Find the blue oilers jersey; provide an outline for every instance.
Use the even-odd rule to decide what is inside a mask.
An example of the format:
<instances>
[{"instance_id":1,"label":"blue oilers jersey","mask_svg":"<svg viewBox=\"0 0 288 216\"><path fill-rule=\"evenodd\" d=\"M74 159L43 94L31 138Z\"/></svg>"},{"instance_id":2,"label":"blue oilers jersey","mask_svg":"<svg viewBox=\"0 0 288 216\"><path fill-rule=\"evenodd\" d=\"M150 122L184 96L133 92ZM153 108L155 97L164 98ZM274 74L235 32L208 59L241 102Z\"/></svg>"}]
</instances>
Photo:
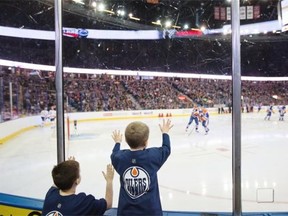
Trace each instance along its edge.
<instances>
[{"instance_id":1,"label":"blue oilers jersey","mask_svg":"<svg viewBox=\"0 0 288 216\"><path fill-rule=\"evenodd\" d=\"M161 206L159 190L157 174L158 171L170 155L170 140L169 135L164 133L162 137L163 142L161 147L154 147L136 151L126 150L120 150L120 143L116 143L113 149L111 156L112 165L120 176L120 191L118 205L117 215L126 216L139 215L148 216L162 216L162 206Z\"/></svg>"}]
</instances>

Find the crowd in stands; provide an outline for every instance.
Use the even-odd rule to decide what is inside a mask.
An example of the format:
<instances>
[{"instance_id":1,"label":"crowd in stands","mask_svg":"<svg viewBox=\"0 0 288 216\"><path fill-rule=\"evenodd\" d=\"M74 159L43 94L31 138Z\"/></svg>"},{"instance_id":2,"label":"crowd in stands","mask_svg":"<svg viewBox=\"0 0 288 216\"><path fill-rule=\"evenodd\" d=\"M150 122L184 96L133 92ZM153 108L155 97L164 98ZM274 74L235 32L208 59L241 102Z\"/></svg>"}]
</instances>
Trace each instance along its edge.
<instances>
[{"instance_id":1,"label":"crowd in stands","mask_svg":"<svg viewBox=\"0 0 288 216\"><path fill-rule=\"evenodd\" d=\"M139 110L162 109L174 109L191 108L194 104L207 107L214 107L220 104L231 108L232 100L232 80L184 78L150 77L130 76L113 76L104 74L100 75L82 74L74 74L64 73L64 107L67 112L115 111L118 110ZM12 95L13 111L17 116L38 114L44 109L56 104L56 93L54 72L34 71L17 68L1 71L0 94L1 113L10 112L10 82L12 87L13 97ZM287 81L242 81L242 103L244 108L262 105L287 105L287 92L285 86L287 86Z\"/></svg>"},{"instance_id":2,"label":"crowd in stands","mask_svg":"<svg viewBox=\"0 0 288 216\"><path fill-rule=\"evenodd\" d=\"M88 40L63 37L63 63L66 67L108 69L114 70L155 71L208 74L225 75L231 75L232 68L231 63L231 42L223 40L217 43L215 40L188 40L185 38L174 40L128 40ZM257 42L252 47L250 43L242 43L241 46L241 72L242 76L262 76L279 77L286 76L286 69L288 65L287 54L287 47L280 42L276 43ZM36 40L0 36L1 43L0 50L0 59L36 64L40 64L53 66L55 63L55 46L54 41ZM280 62L277 60L285 58Z\"/></svg>"},{"instance_id":3,"label":"crowd in stands","mask_svg":"<svg viewBox=\"0 0 288 216\"><path fill-rule=\"evenodd\" d=\"M70 107L74 110L79 112L100 111L105 111L128 110L130 109L135 110L138 104L132 102L131 96L124 88L118 78L112 78L106 75L100 75L102 76L84 78L80 76L76 77L72 76L67 76L64 82L64 86L67 98L67 102ZM77 89L77 91L74 90Z\"/></svg>"}]
</instances>

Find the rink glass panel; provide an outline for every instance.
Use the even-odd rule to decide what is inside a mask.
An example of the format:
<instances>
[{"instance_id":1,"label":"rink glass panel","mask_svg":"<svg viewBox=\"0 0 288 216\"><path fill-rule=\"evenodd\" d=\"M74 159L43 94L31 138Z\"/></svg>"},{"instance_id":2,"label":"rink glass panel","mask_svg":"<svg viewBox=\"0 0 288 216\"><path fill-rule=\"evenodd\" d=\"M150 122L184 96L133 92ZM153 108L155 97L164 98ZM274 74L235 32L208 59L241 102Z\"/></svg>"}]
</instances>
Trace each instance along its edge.
<instances>
[{"instance_id":1,"label":"rink glass panel","mask_svg":"<svg viewBox=\"0 0 288 216\"><path fill-rule=\"evenodd\" d=\"M95 14L99 12L89 6L79 6L75 3L64 2L64 9L74 9L85 16L76 16L63 10L63 27L72 28L63 35L63 66L84 68L116 70L118 75L75 73L64 73L64 109L66 113L99 112L110 112L122 110L135 110L142 112L149 110L163 110L163 117L139 119L148 123L151 130L149 146L161 146L161 137L158 125L162 118L171 118L175 125L170 133L172 149L171 155L158 173L163 210L177 211L232 212L232 117L228 107L232 105L232 80L199 79L145 75L128 76L125 71L145 71L173 73L217 75L232 75L231 55L232 57L231 35L220 35L209 37L196 36L197 31L184 32L183 26L187 20L190 28L197 29L203 26L213 29L222 27L221 9L228 13L228 5L215 3L212 8L207 6L212 2L206 1L182 4L173 7L168 4L162 7L151 4L137 3L139 8L146 8L153 18L144 16L142 12L135 10L136 2L127 0L124 6L115 1L107 5L107 10L115 12L115 15L105 12L106 18L99 18ZM278 120L278 105L288 104L284 100L274 97L274 88L265 82L242 82L242 100L243 104L241 140L242 150L242 203L243 211L284 211L287 203L284 197L286 176L282 172L280 180L278 177L284 163L279 161L280 156L279 149L284 149L286 123ZM52 183L50 172L57 159L57 151L56 128L48 118L43 127L39 116L37 127L17 136L0 147L3 151L2 164L9 160L7 167L2 166L4 182L2 190L12 194L43 198L47 189ZM113 143L111 132L115 129L121 129L124 133L125 126L134 119L106 121L70 119L69 130L65 120L66 158L72 154L81 162L83 180L78 190L104 197L104 181L100 173L108 162ZM51 71L32 71L15 68L11 72L29 84L28 88L13 77L13 93L12 102L19 117L30 115L38 115L45 107L50 108L56 102L55 73ZM285 59L284 45L276 40L272 42L248 38L241 39L241 72L243 76L271 76L270 72L283 75L285 68L285 61L281 67L279 58ZM22 39L14 38L12 44L5 36L3 40L12 45L3 51L3 57L9 49L14 55L7 55L9 59L40 64L53 64L55 60L55 44L50 41ZM194 121L187 131L185 131L194 103L203 108L219 107L220 111L210 113L209 131L207 135L199 122L199 132L195 131ZM124 39L128 34L111 33L107 31L152 30L160 31L157 39ZM183 31L178 38L174 30L164 31L161 27L157 28L151 22L157 22L157 13L162 15L162 27L166 18L172 17L177 31ZM102 30L104 36L118 35L124 38L114 39L89 39L90 34L89 29ZM54 18L44 19L44 15L36 21L42 24L41 30L54 30ZM20 178L28 184L34 179L35 173L39 174L42 180L32 185L30 189L19 187L16 180ZM127 8L127 13L137 11L132 17L140 17L140 21L126 17L120 18L116 11ZM275 111L270 120L264 120L266 109L273 102ZM182 116L171 116L165 110L181 109L186 110ZM115 176L114 207L117 207L119 182ZM9 91L9 80L5 79L3 86L3 102ZM38 102L30 108L28 99L33 102L31 97ZM44 11L53 15L53 9L46 7ZM260 20L244 20L243 24L257 22ZM19 172L11 171L19 168L19 160L23 168ZM4 108L9 114L9 101ZM36 15L29 10L26 14ZM123 141L123 148L129 147ZM180 14L176 23L176 13ZM261 110L256 109L262 104ZM226 15L225 22L229 23Z\"/></svg>"}]
</instances>

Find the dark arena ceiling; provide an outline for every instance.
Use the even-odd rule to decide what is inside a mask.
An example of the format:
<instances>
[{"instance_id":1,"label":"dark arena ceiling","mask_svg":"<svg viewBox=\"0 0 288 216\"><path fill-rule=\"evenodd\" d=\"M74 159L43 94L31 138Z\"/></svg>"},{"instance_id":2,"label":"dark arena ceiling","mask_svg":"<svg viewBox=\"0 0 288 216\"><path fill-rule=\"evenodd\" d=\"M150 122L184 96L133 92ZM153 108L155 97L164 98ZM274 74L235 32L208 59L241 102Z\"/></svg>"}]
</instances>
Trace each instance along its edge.
<instances>
[{"instance_id":1,"label":"dark arena ceiling","mask_svg":"<svg viewBox=\"0 0 288 216\"><path fill-rule=\"evenodd\" d=\"M96 39L63 37L63 66L73 67L105 69L177 72L190 73L220 74L231 75L232 59L231 34L216 33L218 34L204 34L200 36L191 35L182 37L170 37L166 36L158 40L144 40ZM227 17L223 19L218 10L230 8L231 2L224 0L116 0L63 0L63 27L102 30L118 30L127 31L156 30L160 32L171 30L178 32L186 32L187 30L208 32L217 29L223 29L223 26L230 25L231 21ZM287 76L288 69L288 43L287 32L278 31L261 32L257 34L246 34L241 36L241 72L243 76ZM54 0L0 0L0 26L50 31L55 31ZM54 65L55 59L55 41L14 37L0 36L1 41L0 50L0 58L10 60L32 63ZM239 5L247 10L253 8L253 18L241 18L241 25L256 24L279 20L279 0L241 0ZM166 21L170 21L170 26L166 26ZM100 10L100 3L105 7ZM126 14L121 14L122 9Z\"/></svg>"}]
</instances>

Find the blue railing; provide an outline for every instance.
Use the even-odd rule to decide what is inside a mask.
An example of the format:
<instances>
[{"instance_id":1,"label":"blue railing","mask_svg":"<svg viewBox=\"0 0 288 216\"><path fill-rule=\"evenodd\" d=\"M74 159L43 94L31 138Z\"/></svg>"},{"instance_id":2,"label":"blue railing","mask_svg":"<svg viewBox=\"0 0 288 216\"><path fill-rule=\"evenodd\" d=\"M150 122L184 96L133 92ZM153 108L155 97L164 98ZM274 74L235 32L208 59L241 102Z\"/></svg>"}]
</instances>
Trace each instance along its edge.
<instances>
[{"instance_id":1,"label":"blue railing","mask_svg":"<svg viewBox=\"0 0 288 216\"><path fill-rule=\"evenodd\" d=\"M25 197L13 195L2 193L0 193L0 216L11 215L15 215L19 216L17 214L13 213L13 209L17 210L22 209L27 210L27 215L28 216L33 215L40 215L43 205L43 200L39 199ZM162 216L231 216L232 214L233 213L225 212L190 212L168 211L164 211ZM288 216L288 211L286 212L273 212L269 213L259 212L245 212L241 215L246 216ZM113 208L107 211L106 210L105 216L116 216L117 214L117 208ZM9 208L9 215L7 212L3 212L7 209L8 208ZM3 206L7 207L7 208L1 208L1 206L3 207Z\"/></svg>"}]
</instances>

